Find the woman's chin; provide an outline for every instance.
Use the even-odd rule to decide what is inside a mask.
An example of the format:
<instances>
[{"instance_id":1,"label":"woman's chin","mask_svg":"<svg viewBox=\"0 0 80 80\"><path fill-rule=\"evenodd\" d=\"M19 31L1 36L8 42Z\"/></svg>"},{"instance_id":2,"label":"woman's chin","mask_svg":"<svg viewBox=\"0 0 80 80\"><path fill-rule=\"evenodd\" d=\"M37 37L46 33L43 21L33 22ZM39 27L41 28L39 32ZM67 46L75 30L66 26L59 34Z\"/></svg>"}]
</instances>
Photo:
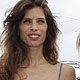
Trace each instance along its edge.
<instances>
[{"instance_id":1,"label":"woman's chin","mask_svg":"<svg viewBox=\"0 0 80 80\"><path fill-rule=\"evenodd\" d=\"M34 44L29 44L29 47L38 47L42 46L42 44L34 43L36 44L32 43Z\"/></svg>"}]
</instances>

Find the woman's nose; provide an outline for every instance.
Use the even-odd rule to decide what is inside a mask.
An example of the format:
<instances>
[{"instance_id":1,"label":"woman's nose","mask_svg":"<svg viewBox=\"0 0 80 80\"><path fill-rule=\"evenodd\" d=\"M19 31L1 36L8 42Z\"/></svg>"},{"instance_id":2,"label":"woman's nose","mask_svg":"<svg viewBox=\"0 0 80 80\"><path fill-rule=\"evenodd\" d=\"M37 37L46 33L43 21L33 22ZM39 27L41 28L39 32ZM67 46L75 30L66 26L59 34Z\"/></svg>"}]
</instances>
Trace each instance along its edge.
<instances>
[{"instance_id":1,"label":"woman's nose","mask_svg":"<svg viewBox=\"0 0 80 80\"><path fill-rule=\"evenodd\" d=\"M31 27L31 31L37 31L38 28L36 27L38 26L36 22L33 22Z\"/></svg>"}]
</instances>

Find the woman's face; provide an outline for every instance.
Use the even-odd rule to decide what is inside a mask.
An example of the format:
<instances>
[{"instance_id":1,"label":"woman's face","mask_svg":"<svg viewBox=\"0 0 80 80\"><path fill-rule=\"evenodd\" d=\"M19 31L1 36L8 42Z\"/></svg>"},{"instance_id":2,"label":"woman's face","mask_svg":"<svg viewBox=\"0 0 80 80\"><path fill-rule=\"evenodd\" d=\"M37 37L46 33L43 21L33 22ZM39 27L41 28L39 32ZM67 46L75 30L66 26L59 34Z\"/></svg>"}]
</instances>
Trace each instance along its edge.
<instances>
[{"instance_id":1,"label":"woman's face","mask_svg":"<svg viewBox=\"0 0 80 80\"><path fill-rule=\"evenodd\" d=\"M42 8L38 7L35 7L25 12L25 15L20 24L20 36L23 42L24 41L29 47L33 47L42 46L45 40L46 36L47 28L48 28L45 16L43 11Z\"/></svg>"}]
</instances>

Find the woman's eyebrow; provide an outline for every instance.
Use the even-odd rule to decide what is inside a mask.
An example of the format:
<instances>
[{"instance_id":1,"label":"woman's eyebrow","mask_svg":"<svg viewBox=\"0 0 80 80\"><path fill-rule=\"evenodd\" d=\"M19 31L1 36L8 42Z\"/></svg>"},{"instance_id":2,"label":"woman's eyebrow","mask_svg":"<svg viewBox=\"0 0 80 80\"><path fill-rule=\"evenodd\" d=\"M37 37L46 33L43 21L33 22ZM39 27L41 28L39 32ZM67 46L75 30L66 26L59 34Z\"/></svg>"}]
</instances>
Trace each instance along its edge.
<instances>
[{"instance_id":1,"label":"woman's eyebrow","mask_svg":"<svg viewBox=\"0 0 80 80\"><path fill-rule=\"evenodd\" d=\"M31 20L31 18L24 17L26 18L23 19L27 20Z\"/></svg>"},{"instance_id":2,"label":"woman's eyebrow","mask_svg":"<svg viewBox=\"0 0 80 80\"><path fill-rule=\"evenodd\" d=\"M37 18L37 20L45 20L45 18Z\"/></svg>"},{"instance_id":3,"label":"woman's eyebrow","mask_svg":"<svg viewBox=\"0 0 80 80\"><path fill-rule=\"evenodd\" d=\"M37 18L40 19L46 19L44 18Z\"/></svg>"},{"instance_id":4,"label":"woman's eyebrow","mask_svg":"<svg viewBox=\"0 0 80 80\"><path fill-rule=\"evenodd\" d=\"M34 18L24 17L24 20L32 20ZM34 20L45 20L45 18L37 18Z\"/></svg>"}]
</instances>

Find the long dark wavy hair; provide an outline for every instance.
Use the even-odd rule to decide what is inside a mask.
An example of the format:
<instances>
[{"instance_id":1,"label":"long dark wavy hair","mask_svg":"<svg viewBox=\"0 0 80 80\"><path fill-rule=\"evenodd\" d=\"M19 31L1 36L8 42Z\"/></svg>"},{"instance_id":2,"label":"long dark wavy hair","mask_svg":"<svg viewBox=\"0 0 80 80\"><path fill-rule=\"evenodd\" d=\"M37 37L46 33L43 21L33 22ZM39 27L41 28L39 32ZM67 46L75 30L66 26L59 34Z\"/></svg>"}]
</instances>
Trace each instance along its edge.
<instances>
[{"instance_id":1,"label":"long dark wavy hair","mask_svg":"<svg viewBox=\"0 0 80 80\"><path fill-rule=\"evenodd\" d=\"M55 18L51 12L48 6L47 5L47 1L45 0L20 0L14 7L9 10L9 13L3 23L4 27L4 31L3 31L1 36L4 37L1 39L3 39L1 43L1 44L3 47L3 53L0 59L0 80L14 80L14 77L19 67L22 67L20 66L24 63L25 59L27 61L26 63L28 67L30 61L28 55L28 47L21 39L19 33L19 25L25 14L25 11L31 9L36 6L41 7L43 9L46 19L48 27L47 34L45 41L43 44L43 55L46 60L51 64L55 65L58 61L57 62L58 56L58 50L57 41L57 37L60 31L57 26L57 24L55 20Z\"/></svg>"}]
</instances>

